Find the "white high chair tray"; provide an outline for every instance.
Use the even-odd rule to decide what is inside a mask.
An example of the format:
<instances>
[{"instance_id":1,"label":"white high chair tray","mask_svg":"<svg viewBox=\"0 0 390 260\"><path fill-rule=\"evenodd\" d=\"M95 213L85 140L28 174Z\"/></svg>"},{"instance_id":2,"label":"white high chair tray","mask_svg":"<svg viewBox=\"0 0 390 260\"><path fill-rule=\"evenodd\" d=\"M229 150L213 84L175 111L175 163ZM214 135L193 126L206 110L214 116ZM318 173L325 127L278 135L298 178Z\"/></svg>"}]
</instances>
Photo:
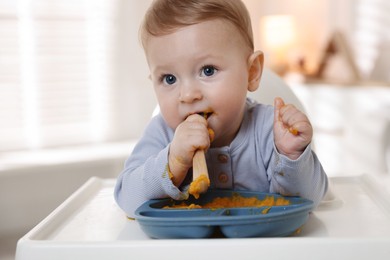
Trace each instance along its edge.
<instances>
[{"instance_id":1,"label":"white high chair tray","mask_svg":"<svg viewBox=\"0 0 390 260\"><path fill-rule=\"evenodd\" d=\"M256 259L356 259L390 259L390 193L384 189L368 175L359 176L330 178L334 197L322 203L310 216L308 221L302 228L300 234L291 237L273 238L230 239L224 238L194 239L151 239L144 234L137 221L128 219L114 201L113 192L115 180L92 178L32 230L18 241L15 260L75 259L149 259L153 258L164 259L241 259L245 258Z\"/></svg>"}]
</instances>

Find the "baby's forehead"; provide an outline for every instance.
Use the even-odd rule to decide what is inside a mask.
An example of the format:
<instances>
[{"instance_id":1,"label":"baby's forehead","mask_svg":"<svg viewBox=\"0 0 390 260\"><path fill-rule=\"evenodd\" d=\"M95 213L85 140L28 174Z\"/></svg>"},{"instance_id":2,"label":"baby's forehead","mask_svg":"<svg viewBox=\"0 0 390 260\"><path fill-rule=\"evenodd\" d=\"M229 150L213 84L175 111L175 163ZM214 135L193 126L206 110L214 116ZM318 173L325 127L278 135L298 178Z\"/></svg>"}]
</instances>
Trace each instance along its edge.
<instances>
[{"instance_id":1,"label":"baby's forehead","mask_svg":"<svg viewBox=\"0 0 390 260\"><path fill-rule=\"evenodd\" d=\"M250 49L252 49L250 45L246 41L246 39L244 35L235 24L230 21L226 19L216 18L217 19L212 19L201 21L197 23L189 25L179 26L174 27L170 28L169 32L163 32L157 35L145 34L143 38L143 46L146 52L147 50L148 42L157 39L166 37L179 32L184 31L189 28L204 25L210 29L210 31L200 31L194 30L190 33L196 34L197 33L204 34L208 34L212 36L217 36L221 38L226 38L226 40L235 41L240 41L244 45L243 47L247 46ZM219 24L217 33L212 31L214 27L208 25L213 24ZM222 45L225 42L221 42Z\"/></svg>"}]
</instances>

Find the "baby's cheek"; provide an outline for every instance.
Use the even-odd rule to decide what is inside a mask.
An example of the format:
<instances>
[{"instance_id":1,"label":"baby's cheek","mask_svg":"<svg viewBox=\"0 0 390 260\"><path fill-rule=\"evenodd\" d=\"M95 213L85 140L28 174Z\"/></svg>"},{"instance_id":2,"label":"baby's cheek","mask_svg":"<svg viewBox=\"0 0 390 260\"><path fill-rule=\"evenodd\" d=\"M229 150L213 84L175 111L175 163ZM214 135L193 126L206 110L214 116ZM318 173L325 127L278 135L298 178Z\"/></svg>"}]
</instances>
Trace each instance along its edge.
<instances>
[{"instance_id":1,"label":"baby's cheek","mask_svg":"<svg viewBox=\"0 0 390 260\"><path fill-rule=\"evenodd\" d=\"M178 119L181 117L175 115L171 113L163 113L162 111L162 115L165 121L170 128L175 130L182 122Z\"/></svg>"}]
</instances>

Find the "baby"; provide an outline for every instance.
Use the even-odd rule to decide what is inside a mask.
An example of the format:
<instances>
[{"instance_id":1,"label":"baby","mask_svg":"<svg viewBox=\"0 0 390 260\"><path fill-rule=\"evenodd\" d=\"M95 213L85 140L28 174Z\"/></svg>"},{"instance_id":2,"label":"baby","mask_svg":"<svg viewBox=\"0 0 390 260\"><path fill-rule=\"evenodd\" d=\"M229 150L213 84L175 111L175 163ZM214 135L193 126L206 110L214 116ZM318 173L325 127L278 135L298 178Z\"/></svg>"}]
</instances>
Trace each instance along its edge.
<instances>
[{"instance_id":1,"label":"baby","mask_svg":"<svg viewBox=\"0 0 390 260\"><path fill-rule=\"evenodd\" d=\"M260 104L247 98L247 91L254 91L259 87L263 66L263 53L259 51L254 52L252 29L249 14L243 3L237 0L155 0L146 14L140 32L141 39L150 71L150 75L161 112L151 120L144 133L128 159L115 187L115 199L129 217L133 217L135 209L147 200L168 197L179 200L188 199L188 186L192 179L192 165L194 154L198 149L205 150L208 169L212 188L244 190L279 193L285 195L301 196L314 201L317 206L326 192L328 184L326 175L317 157L310 147L313 131L307 116L292 105L287 104L280 98L275 98L274 107ZM210 139L210 131L214 135Z\"/></svg>"}]
</instances>

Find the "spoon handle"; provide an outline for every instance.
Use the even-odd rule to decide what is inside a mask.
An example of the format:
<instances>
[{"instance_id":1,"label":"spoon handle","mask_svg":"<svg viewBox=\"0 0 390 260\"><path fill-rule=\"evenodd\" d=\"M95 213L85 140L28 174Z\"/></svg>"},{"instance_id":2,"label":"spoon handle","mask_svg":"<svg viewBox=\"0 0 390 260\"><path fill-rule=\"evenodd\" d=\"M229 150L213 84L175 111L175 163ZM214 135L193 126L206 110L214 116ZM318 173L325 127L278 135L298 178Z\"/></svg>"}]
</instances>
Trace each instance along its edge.
<instances>
[{"instance_id":1,"label":"spoon handle","mask_svg":"<svg viewBox=\"0 0 390 260\"><path fill-rule=\"evenodd\" d=\"M208 175L208 171L205 157L204 150L197 150L193 158L193 181L201 175L206 175L207 179L209 177Z\"/></svg>"}]
</instances>

